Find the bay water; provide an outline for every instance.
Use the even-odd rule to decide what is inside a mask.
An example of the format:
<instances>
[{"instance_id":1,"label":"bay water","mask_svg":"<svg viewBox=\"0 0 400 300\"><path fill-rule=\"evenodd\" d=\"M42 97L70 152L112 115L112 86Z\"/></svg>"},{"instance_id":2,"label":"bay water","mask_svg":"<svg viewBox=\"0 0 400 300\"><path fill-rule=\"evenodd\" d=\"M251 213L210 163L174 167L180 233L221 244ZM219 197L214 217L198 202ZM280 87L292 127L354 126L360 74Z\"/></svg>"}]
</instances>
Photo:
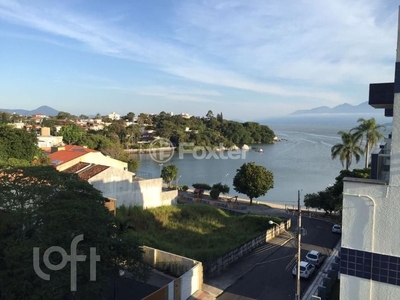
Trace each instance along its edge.
<instances>
[{"instance_id":1,"label":"bay water","mask_svg":"<svg viewBox=\"0 0 400 300\"><path fill-rule=\"evenodd\" d=\"M266 195L252 200L283 205L297 205L298 191L300 190L301 204L305 194L321 191L335 182L335 178L343 168L339 159L331 160L331 146L342 142L338 130L348 131L351 127L320 125L316 126L308 125L269 125L281 141L270 144L249 145L252 149L229 159L222 159L215 154L208 158L199 159L203 154L194 155L190 153L180 154L175 152L171 160L162 165L174 164L179 168L178 182L179 186L188 185L190 189L193 183L206 183L211 185L219 182L230 186L230 195L244 198L248 197L235 191L232 182L237 170L243 163L252 162L265 167L274 173L274 188L269 190ZM148 154L136 154L132 156L140 160L140 168L137 175L152 178L158 177L162 166ZM364 168L364 161L362 157L359 163L353 162L350 168ZM263 152L257 152L260 148ZM390 131L385 133L386 136Z\"/></svg>"}]
</instances>

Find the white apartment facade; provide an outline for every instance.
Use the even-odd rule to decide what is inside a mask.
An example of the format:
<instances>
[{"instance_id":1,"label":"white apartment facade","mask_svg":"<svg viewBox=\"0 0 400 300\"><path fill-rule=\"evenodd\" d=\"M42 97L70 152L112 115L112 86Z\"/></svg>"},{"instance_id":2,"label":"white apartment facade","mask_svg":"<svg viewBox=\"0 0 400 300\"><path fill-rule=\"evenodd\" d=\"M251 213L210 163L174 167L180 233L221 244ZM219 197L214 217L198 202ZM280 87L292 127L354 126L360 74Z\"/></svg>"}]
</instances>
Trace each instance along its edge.
<instances>
[{"instance_id":1,"label":"white apartment facade","mask_svg":"<svg viewBox=\"0 0 400 300\"><path fill-rule=\"evenodd\" d=\"M362 300L366 299L373 300L379 299L390 300L400 300L400 161L400 7L399 9L399 21L395 75L394 83L370 84L369 104L376 108L384 108L385 116L392 117L392 131L379 151L373 152L371 160L371 179L344 178L343 201L342 240L340 255L340 299Z\"/></svg>"}]
</instances>

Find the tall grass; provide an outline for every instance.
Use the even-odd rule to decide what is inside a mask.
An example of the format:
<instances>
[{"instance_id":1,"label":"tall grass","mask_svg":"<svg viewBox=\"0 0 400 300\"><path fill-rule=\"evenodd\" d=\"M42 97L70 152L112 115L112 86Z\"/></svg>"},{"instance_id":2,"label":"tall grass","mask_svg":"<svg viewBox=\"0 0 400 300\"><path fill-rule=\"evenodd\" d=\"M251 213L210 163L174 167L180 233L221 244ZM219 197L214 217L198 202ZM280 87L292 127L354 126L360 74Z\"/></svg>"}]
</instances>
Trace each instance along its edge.
<instances>
[{"instance_id":1,"label":"tall grass","mask_svg":"<svg viewBox=\"0 0 400 300\"><path fill-rule=\"evenodd\" d=\"M117 216L123 234L127 234L135 236L141 244L187 257L204 262L208 262L229 251L264 232L271 226L268 222L270 219L276 222L281 222L279 218L263 216L249 215L238 216L229 214L225 211L210 206L193 204L195 205L164 206L150 209L144 209L137 207L121 207L117 209Z\"/></svg>"}]
</instances>

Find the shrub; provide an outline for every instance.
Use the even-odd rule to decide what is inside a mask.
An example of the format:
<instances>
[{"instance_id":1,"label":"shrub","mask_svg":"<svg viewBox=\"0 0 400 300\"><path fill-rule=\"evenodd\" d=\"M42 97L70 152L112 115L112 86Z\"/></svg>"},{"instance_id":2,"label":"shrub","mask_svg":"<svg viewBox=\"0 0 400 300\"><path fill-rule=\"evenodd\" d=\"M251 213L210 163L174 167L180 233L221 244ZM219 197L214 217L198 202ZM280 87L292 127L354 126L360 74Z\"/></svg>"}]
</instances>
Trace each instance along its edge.
<instances>
[{"instance_id":1,"label":"shrub","mask_svg":"<svg viewBox=\"0 0 400 300\"><path fill-rule=\"evenodd\" d=\"M212 186L212 189L216 189L219 190L220 193L224 194L228 194L230 190L229 186L225 184L224 185L220 182L221 183L217 183Z\"/></svg>"},{"instance_id":2,"label":"shrub","mask_svg":"<svg viewBox=\"0 0 400 300\"><path fill-rule=\"evenodd\" d=\"M187 185L184 185L181 187L182 191L186 192L189 188Z\"/></svg>"},{"instance_id":3,"label":"shrub","mask_svg":"<svg viewBox=\"0 0 400 300\"><path fill-rule=\"evenodd\" d=\"M211 189L210 194L211 198L215 200L217 200L219 198L220 192L218 189Z\"/></svg>"},{"instance_id":4,"label":"shrub","mask_svg":"<svg viewBox=\"0 0 400 300\"><path fill-rule=\"evenodd\" d=\"M209 190L211 190L211 186L209 184L203 183L195 183L191 185L196 189Z\"/></svg>"}]
</instances>

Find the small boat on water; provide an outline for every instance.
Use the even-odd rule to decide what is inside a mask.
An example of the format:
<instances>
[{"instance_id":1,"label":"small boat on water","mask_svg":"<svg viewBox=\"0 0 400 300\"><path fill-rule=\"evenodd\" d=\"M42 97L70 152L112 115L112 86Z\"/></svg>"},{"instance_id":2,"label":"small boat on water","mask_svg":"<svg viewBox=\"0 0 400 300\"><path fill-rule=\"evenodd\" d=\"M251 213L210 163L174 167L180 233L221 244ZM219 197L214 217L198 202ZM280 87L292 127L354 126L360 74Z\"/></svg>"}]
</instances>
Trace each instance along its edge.
<instances>
[{"instance_id":1,"label":"small boat on water","mask_svg":"<svg viewBox=\"0 0 400 300\"><path fill-rule=\"evenodd\" d=\"M258 152L263 152L263 149L260 148L259 150L258 148Z\"/></svg>"}]
</instances>

